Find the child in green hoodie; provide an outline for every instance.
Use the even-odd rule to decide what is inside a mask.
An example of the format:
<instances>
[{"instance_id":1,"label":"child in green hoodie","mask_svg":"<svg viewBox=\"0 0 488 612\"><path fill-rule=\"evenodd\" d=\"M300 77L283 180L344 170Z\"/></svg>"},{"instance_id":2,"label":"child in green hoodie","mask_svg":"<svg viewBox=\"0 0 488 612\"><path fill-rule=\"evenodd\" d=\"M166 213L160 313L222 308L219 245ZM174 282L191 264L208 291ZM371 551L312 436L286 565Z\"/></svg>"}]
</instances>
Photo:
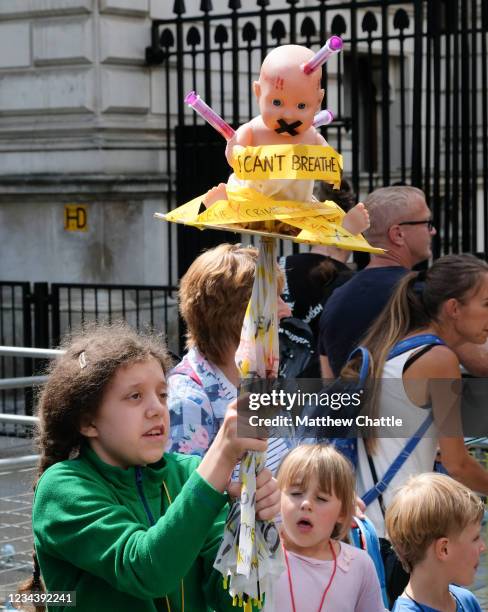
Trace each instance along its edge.
<instances>
[{"instance_id":1,"label":"child in green hoodie","mask_svg":"<svg viewBox=\"0 0 488 612\"><path fill-rule=\"evenodd\" d=\"M169 363L165 348L153 337L142 337L124 325L95 328L73 339L62 356L54 363L39 402L40 431L39 442L41 454L33 507L34 555L34 576L24 590L34 595L31 601L39 601L42 574L49 601L54 591L75 592L76 608L57 606L53 610L79 610L85 612L135 612L232 610L232 599L222 585L222 578L213 565L223 534L228 498L226 491L234 467L246 450L265 451L266 441L237 438L235 404L229 406L224 422L203 460L190 456L164 453L169 431L165 374ZM268 470L258 477L256 504L259 519L272 519L279 507L279 492Z\"/></svg>"}]
</instances>

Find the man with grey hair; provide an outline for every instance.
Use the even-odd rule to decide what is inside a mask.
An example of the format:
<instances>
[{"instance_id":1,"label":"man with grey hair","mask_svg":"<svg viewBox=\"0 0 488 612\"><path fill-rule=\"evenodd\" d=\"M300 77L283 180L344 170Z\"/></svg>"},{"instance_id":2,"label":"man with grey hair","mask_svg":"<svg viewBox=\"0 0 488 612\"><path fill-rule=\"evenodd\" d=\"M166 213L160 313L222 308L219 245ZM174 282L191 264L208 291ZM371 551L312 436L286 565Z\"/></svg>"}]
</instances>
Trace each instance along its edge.
<instances>
[{"instance_id":1,"label":"man with grey hair","mask_svg":"<svg viewBox=\"0 0 488 612\"><path fill-rule=\"evenodd\" d=\"M340 287L336 289L327 302L320 320L319 348L322 376L328 378L338 376L350 353L359 343L371 324L379 315L388 301L398 281L415 265L431 257L431 243L436 231L432 224L431 212L427 206L424 193L418 188L407 186L392 186L378 189L369 194L364 203L370 215L370 228L363 233L371 245L385 249L384 253L371 256L369 265Z\"/></svg>"}]
</instances>

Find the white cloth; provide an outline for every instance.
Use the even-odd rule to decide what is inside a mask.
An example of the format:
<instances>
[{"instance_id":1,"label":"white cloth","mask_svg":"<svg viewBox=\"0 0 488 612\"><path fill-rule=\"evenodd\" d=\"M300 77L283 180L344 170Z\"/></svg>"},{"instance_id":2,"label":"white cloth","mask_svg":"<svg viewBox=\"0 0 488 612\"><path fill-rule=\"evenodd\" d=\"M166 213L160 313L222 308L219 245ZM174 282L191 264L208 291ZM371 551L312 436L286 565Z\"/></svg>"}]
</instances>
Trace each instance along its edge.
<instances>
[{"instance_id":1,"label":"white cloth","mask_svg":"<svg viewBox=\"0 0 488 612\"><path fill-rule=\"evenodd\" d=\"M227 184L227 190L231 191L243 188L252 188L265 196L270 197L276 200L288 200L304 202L312 202L313 196L314 181L301 179L283 179L261 180L263 181L239 179L233 172L229 178Z\"/></svg>"}]
</instances>

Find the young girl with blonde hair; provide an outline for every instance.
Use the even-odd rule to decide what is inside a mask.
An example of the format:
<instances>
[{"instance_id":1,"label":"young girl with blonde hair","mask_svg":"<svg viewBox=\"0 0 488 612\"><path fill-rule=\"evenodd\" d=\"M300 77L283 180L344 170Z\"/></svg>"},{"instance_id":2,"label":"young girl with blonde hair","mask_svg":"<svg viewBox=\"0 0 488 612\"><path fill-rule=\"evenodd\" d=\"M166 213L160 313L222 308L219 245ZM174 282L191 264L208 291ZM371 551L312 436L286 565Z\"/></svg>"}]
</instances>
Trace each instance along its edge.
<instances>
[{"instance_id":1,"label":"young girl with blonde hair","mask_svg":"<svg viewBox=\"0 0 488 612\"><path fill-rule=\"evenodd\" d=\"M278 474L278 484L281 491L282 540L287 570L277 579L275 612L319 612L324 609L336 612L384 612L380 586L373 562L367 553L342 541L351 526L356 497L354 475L348 460L331 446L323 445L302 445L297 447L284 459Z\"/></svg>"}]
</instances>

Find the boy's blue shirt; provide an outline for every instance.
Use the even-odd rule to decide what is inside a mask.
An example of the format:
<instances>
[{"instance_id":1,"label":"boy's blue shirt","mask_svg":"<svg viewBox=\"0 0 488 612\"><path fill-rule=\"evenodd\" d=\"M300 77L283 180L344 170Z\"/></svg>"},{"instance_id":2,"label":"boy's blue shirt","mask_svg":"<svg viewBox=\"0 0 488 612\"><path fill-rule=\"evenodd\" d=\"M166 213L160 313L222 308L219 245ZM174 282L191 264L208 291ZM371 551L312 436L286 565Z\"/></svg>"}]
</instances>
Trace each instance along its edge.
<instances>
[{"instance_id":1,"label":"boy's blue shirt","mask_svg":"<svg viewBox=\"0 0 488 612\"><path fill-rule=\"evenodd\" d=\"M455 596L457 603L456 612L482 612L481 608L475 596L467 589L454 585L450 585L449 588L450 592ZM419 605L406 597L401 597L396 600L392 612L438 612L440 611L419 602Z\"/></svg>"}]
</instances>

